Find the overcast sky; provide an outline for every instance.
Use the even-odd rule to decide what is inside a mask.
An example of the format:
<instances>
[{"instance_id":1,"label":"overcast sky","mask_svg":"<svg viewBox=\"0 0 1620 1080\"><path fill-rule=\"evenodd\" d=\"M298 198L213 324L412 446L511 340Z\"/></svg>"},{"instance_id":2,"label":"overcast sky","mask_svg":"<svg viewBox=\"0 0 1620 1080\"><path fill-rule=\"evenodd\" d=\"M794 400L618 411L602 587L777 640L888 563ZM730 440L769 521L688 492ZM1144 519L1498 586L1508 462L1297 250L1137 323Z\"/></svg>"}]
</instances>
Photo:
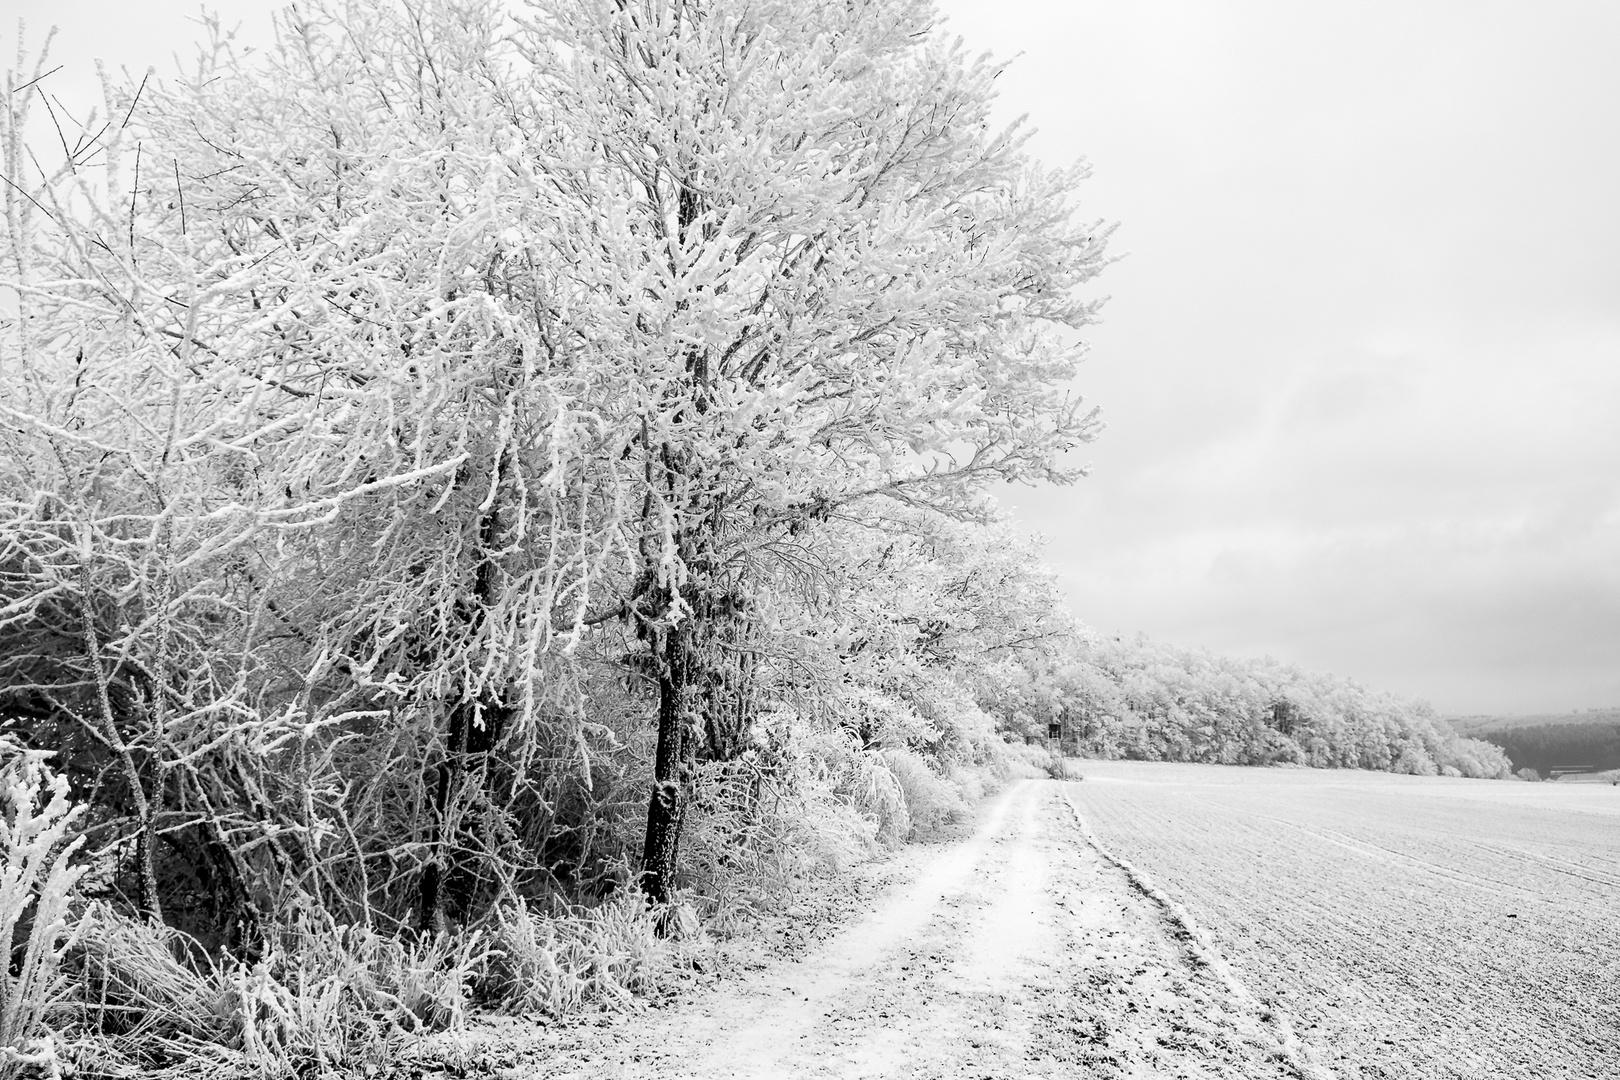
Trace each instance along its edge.
<instances>
[{"instance_id":1,"label":"overcast sky","mask_svg":"<svg viewBox=\"0 0 1620 1080\"><path fill-rule=\"evenodd\" d=\"M1004 117L1030 114L1036 154L1054 163L1091 160L1087 214L1120 221L1115 248L1130 254L1098 281L1111 298L1079 388L1104 410L1109 429L1080 455L1095 471L1074 489L1008 490L1020 520L1046 535L1073 610L1091 626L1243 655L1270 655L1430 700L1444 713L1536 712L1620 704L1620 62L1620 5L1609 0L1360 0L1330 4L1279 0L943 0L949 26L975 48L1016 59L999 81ZM14 56L16 14L37 34L58 23L59 87L89 75L88 57L171 72L170 54L195 36L192 4L175 0L0 0L0 51ZM217 8L261 40L277 2L229 0Z\"/></svg>"},{"instance_id":2,"label":"overcast sky","mask_svg":"<svg viewBox=\"0 0 1620 1080\"><path fill-rule=\"evenodd\" d=\"M1075 489L1019 495L1020 518L1047 534L1074 608L1090 625L1246 655L1268 654L1432 700L1443 712L1530 712L1620 704L1620 62L1620 3L1359 0L1355 3L946 0L952 27L975 45L1017 59L1000 81L1007 110L1030 113L1041 157L1092 161L1091 209L1121 222L1116 242L1130 256L1104 275L1111 299L1081 385L1110 423L1086 454L1096 471Z\"/></svg>"}]
</instances>

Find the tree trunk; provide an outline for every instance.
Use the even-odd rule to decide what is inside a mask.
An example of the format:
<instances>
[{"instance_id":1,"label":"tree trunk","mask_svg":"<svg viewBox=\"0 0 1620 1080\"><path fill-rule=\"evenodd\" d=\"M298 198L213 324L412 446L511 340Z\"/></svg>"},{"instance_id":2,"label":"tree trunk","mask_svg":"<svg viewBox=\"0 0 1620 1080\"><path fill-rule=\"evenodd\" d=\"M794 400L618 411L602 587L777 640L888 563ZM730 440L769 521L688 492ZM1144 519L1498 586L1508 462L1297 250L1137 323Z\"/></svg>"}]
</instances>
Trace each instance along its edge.
<instances>
[{"instance_id":1,"label":"tree trunk","mask_svg":"<svg viewBox=\"0 0 1620 1080\"><path fill-rule=\"evenodd\" d=\"M432 933L446 928L446 904L452 905L451 915L464 918L473 898L477 877L474 861L459 842L451 822L456 816L452 802L468 769L476 769L482 785L485 760L498 743L511 713L505 702L486 690L475 696L465 693L452 707L448 716L444 757L426 778L433 799L430 811L432 854L420 877L418 889L418 918L421 932ZM497 500L486 512L479 526L479 562L475 571L471 610L466 619L470 634L478 634L498 600L497 568L493 556L499 536L501 503Z\"/></svg>"},{"instance_id":2,"label":"tree trunk","mask_svg":"<svg viewBox=\"0 0 1620 1080\"><path fill-rule=\"evenodd\" d=\"M692 684L692 624L689 620L666 630L661 642L658 679L659 695L657 744L644 847L641 888L651 903L668 903L678 861L679 842L689 796L691 744L688 719L696 688Z\"/></svg>"},{"instance_id":3,"label":"tree trunk","mask_svg":"<svg viewBox=\"0 0 1620 1080\"><path fill-rule=\"evenodd\" d=\"M709 612L701 600L702 584L692 590L699 598L680 621L654 632L659 688L658 733L643 855L641 888L651 904L668 904L678 862L679 844L690 795L694 760L704 725L692 714L707 703L703 692L704 658L698 655L706 638ZM663 466L671 497L690 499L684 507L689 525L679 533L682 560L700 582L713 567L696 555L707 547L692 541L711 537L714 524L707 507L678 492L677 477L689 481L697 479L690 456L665 443L662 449ZM686 180L690 162L678 174L670 177L677 195L675 239L684 245L693 237L704 208L698 190ZM709 409L711 389L708 351L693 346L684 352L684 370L691 394L692 417L703 416ZM685 309L687 301L681 300L677 309ZM657 188L649 193L658 201Z\"/></svg>"},{"instance_id":4,"label":"tree trunk","mask_svg":"<svg viewBox=\"0 0 1620 1080\"><path fill-rule=\"evenodd\" d=\"M418 918L420 931L426 935L445 929L442 902L443 864L446 856L447 824L449 813L449 795L459 769L462 756L460 740L463 729L458 720L460 706L452 710L444 757L429 774L432 803L430 810L430 827L433 836L430 859L422 870L418 888Z\"/></svg>"}]
</instances>

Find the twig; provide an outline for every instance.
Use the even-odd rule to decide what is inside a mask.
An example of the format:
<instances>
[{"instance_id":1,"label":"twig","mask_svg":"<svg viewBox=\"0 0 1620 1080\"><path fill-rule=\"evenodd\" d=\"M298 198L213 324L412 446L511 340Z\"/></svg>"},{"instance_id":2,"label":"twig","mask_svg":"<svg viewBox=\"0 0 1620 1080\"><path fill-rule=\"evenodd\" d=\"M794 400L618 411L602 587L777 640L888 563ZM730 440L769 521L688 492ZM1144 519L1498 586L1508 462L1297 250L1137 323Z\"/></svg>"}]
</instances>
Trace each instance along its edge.
<instances>
[{"instance_id":1,"label":"twig","mask_svg":"<svg viewBox=\"0 0 1620 1080\"><path fill-rule=\"evenodd\" d=\"M12 94L25 90L53 74L58 71L62 70L63 65L59 65L47 72L15 88L11 92Z\"/></svg>"},{"instance_id":2,"label":"twig","mask_svg":"<svg viewBox=\"0 0 1620 1080\"><path fill-rule=\"evenodd\" d=\"M132 187L131 204L129 219L129 245L132 263L135 261L135 236L134 232L136 205L138 195L139 173L142 144L138 142L134 168L134 179Z\"/></svg>"},{"instance_id":3,"label":"twig","mask_svg":"<svg viewBox=\"0 0 1620 1080\"><path fill-rule=\"evenodd\" d=\"M59 139L70 169L76 172L72 153L67 146L61 124L58 118L49 98L44 92L42 88L36 88L41 99L44 103Z\"/></svg>"},{"instance_id":4,"label":"twig","mask_svg":"<svg viewBox=\"0 0 1620 1080\"><path fill-rule=\"evenodd\" d=\"M51 100L55 102L56 107L69 121L83 129L84 125L80 123L77 119L73 117L72 113L58 95L50 95Z\"/></svg>"},{"instance_id":5,"label":"twig","mask_svg":"<svg viewBox=\"0 0 1620 1080\"><path fill-rule=\"evenodd\" d=\"M110 121L104 123L94 136L87 140L82 132L73 149L73 155L75 159L79 152L95 145L110 126ZM105 149L103 146L97 149Z\"/></svg>"},{"instance_id":6,"label":"twig","mask_svg":"<svg viewBox=\"0 0 1620 1080\"><path fill-rule=\"evenodd\" d=\"M135 108L143 92L151 71L148 71L141 84L120 126L120 130L127 126Z\"/></svg>"},{"instance_id":7,"label":"twig","mask_svg":"<svg viewBox=\"0 0 1620 1080\"><path fill-rule=\"evenodd\" d=\"M2 180L19 193L43 213L54 221L54 216L25 190L18 185L3 174L0 174L0 180Z\"/></svg>"},{"instance_id":8,"label":"twig","mask_svg":"<svg viewBox=\"0 0 1620 1080\"><path fill-rule=\"evenodd\" d=\"M182 234L185 235L187 230L186 219L186 214L183 191L183 187L178 167L178 158L174 159L174 168L182 227Z\"/></svg>"}]
</instances>

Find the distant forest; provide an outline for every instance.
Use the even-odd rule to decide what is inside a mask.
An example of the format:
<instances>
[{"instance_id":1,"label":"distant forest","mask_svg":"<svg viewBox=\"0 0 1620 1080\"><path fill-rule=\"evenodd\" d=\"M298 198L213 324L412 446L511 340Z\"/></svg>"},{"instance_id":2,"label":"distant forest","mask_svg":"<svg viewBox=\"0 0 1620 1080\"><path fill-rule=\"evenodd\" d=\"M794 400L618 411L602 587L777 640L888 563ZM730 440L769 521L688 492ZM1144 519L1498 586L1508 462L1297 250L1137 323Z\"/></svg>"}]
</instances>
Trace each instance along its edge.
<instances>
[{"instance_id":1,"label":"distant forest","mask_svg":"<svg viewBox=\"0 0 1620 1080\"><path fill-rule=\"evenodd\" d=\"M1620 707L1578 713L1509 717L1467 717L1450 719L1450 723L1460 734L1486 740L1502 748L1511 760L1514 770L1531 769L1545 776L1553 769L1572 766L1587 766L1600 771L1620 768Z\"/></svg>"},{"instance_id":2,"label":"distant forest","mask_svg":"<svg viewBox=\"0 0 1620 1080\"><path fill-rule=\"evenodd\" d=\"M1370 690L1350 680L1266 659L1241 659L1173 646L1141 636L1132 639L1086 633L1060 669L1033 681L1021 703L1000 708L1020 708L1031 734L1045 733L1047 723L1061 723L1068 750L1095 757L1250 765L1301 765L1320 768L1352 768L1413 774L1498 778L1511 776L1508 757L1496 745L1461 734L1439 718L1429 703ZM1003 728L1017 728L1013 718L1002 717Z\"/></svg>"}]
</instances>

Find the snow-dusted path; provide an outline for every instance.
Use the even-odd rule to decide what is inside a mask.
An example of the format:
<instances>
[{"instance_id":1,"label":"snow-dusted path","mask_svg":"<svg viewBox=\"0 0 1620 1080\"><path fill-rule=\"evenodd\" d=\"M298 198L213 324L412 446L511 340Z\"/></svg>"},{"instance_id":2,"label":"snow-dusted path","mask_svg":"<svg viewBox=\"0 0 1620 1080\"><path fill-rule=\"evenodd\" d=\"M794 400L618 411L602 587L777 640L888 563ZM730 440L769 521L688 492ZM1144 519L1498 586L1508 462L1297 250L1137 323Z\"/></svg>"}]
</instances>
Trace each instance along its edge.
<instances>
[{"instance_id":1,"label":"snow-dusted path","mask_svg":"<svg viewBox=\"0 0 1620 1080\"><path fill-rule=\"evenodd\" d=\"M897 882L874 900L870 912L795 959L770 962L761 971L691 994L675 1006L620 1020L510 1063L508 1076L756 1078L781 1077L1033 1078L1214 1077L1248 1080L1301 1075L1276 1023L1166 908L1087 842L1061 783L1025 780L991 801L971 838L906 852Z\"/></svg>"}]
</instances>

